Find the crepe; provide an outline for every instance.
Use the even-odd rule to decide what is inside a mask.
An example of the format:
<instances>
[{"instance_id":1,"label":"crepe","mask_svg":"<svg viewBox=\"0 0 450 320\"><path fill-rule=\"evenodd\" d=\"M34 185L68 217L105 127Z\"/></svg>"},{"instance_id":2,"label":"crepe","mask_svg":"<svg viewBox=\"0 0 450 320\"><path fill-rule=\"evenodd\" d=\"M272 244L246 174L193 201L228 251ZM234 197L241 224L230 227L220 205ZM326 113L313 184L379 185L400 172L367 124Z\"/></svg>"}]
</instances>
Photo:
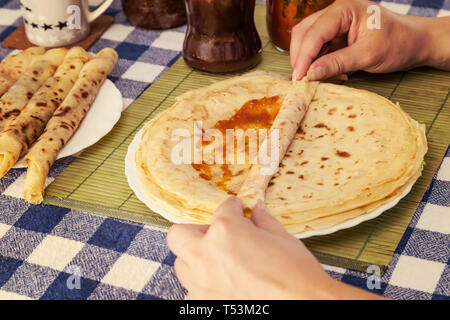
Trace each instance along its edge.
<instances>
[{"instance_id":1,"label":"crepe","mask_svg":"<svg viewBox=\"0 0 450 320\"><path fill-rule=\"evenodd\" d=\"M305 80L294 84L292 91L287 94L271 127L270 132L277 131L276 139L272 140L269 134L262 143L266 145L269 158L277 163L265 164L260 161L255 161L250 170L238 193L238 197L241 199L245 213L250 215L253 208L258 202L263 202L266 189L273 175L278 171L279 165L283 158L307 110L318 84L317 82L311 83L305 79ZM277 142L276 151L276 155L271 156L271 141ZM269 172L263 172L265 168Z\"/></svg>"},{"instance_id":2,"label":"crepe","mask_svg":"<svg viewBox=\"0 0 450 320\"><path fill-rule=\"evenodd\" d=\"M48 51L33 62L30 66L1 98L0 101L0 131L2 131L9 122L18 116L27 103L42 84L45 81L55 73L56 69L61 63L68 49L53 49Z\"/></svg>"},{"instance_id":3,"label":"crepe","mask_svg":"<svg viewBox=\"0 0 450 320\"><path fill-rule=\"evenodd\" d=\"M8 123L4 130L0 134L0 177L6 174L10 168L14 165L21 155L26 152L33 142L39 137L53 113L65 98L69 91L73 86L83 65L91 58L90 54L80 47L74 47L69 50L60 66L59 66L54 75L45 81L21 112L18 117Z\"/></svg>"},{"instance_id":4,"label":"crepe","mask_svg":"<svg viewBox=\"0 0 450 320\"><path fill-rule=\"evenodd\" d=\"M11 55L3 59L0 64L0 97L13 85L31 64L33 60L37 58L41 55L45 53L45 48L41 47L32 47L27 49L16 54Z\"/></svg>"},{"instance_id":5,"label":"crepe","mask_svg":"<svg viewBox=\"0 0 450 320\"><path fill-rule=\"evenodd\" d=\"M389 200L421 174L424 155L427 149L424 127L412 119L397 105L382 97L370 92L332 84L319 84L306 114L276 173L268 185L264 201L271 213L291 232L312 228L319 230L342 222L356 216L372 212ZM172 107L161 113L145 127L135 159L139 177L149 198L164 211L182 220L197 223L209 223L216 207L230 195L238 193L251 168L252 164L186 164L173 162L173 150L181 141L173 134L175 129L183 129L192 135L195 121L202 120L202 130L217 127L218 123L234 118L246 103L254 99L267 99L277 97L263 109L259 110L251 118L260 120L263 110L272 110L274 105L283 99L292 88L292 84L288 81L269 76L260 75L234 78L181 95ZM267 120L263 127L271 126L277 113L263 118ZM246 123L238 124L245 129Z\"/></svg>"},{"instance_id":6,"label":"crepe","mask_svg":"<svg viewBox=\"0 0 450 320\"><path fill-rule=\"evenodd\" d=\"M88 62L83 67L76 82L61 105L56 110L52 117L49 121L43 133L29 151L25 157L28 167L24 189L24 196L27 201L37 204L43 202L44 186L45 180L50 169L60 151L76 130L96 98L98 92L104 81L112 70L118 58L117 54L113 49L107 48L102 50Z\"/></svg>"}]
</instances>

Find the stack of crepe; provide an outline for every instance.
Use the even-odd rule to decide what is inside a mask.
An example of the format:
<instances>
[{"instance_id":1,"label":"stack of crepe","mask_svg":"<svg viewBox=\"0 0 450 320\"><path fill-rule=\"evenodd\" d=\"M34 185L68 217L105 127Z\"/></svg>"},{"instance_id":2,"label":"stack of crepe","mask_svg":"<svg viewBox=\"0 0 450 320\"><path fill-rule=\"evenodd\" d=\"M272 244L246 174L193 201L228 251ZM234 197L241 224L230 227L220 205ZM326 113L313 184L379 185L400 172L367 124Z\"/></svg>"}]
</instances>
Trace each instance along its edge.
<instances>
[{"instance_id":1,"label":"stack of crepe","mask_svg":"<svg viewBox=\"0 0 450 320\"><path fill-rule=\"evenodd\" d=\"M63 48L47 50L40 47L34 47L13 55L9 56L0 63L0 177L2 177L13 167L20 157L24 156L28 167L24 191L25 199L32 203L41 203L43 199L45 179L58 154L76 130L92 104L103 82L111 71L117 60L117 53L112 49L106 48L93 57L83 49L79 47L74 47L69 50Z\"/></svg>"},{"instance_id":2,"label":"stack of crepe","mask_svg":"<svg viewBox=\"0 0 450 320\"><path fill-rule=\"evenodd\" d=\"M165 212L183 221L204 224L209 223L217 206L231 194L240 196L246 208L250 209L259 201L264 201L270 211L291 233L296 234L310 230L327 229L342 222L373 211L396 198L420 176L427 147L424 129L397 105L374 93L333 84L302 81L295 83L268 75L252 75L232 78L203 88L188 92L177 98L176 103L145 126L135 160L140 181L151 201ZM214 127L225 134L226 129L278 129L280 134L278 169L274 175L261 175L260 165L247 159L245 163L212 163L208 159L196 162L192 153L188 162L173 161L179 156L181 138L192 149L200 143L192 140L201 120L202 132ZM249 150L246 143L244 148L232 149L235 155ZM211 142L199 142L206 148Z\"/></svg>"}]
</instances>

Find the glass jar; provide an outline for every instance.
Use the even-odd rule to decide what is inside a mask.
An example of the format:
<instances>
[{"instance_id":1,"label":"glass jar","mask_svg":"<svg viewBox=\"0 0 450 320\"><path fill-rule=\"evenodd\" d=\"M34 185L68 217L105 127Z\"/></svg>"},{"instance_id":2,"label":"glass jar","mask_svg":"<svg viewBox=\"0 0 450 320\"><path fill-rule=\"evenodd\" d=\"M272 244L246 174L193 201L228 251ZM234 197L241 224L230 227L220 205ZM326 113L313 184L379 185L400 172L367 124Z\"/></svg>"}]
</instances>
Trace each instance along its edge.
<instances>
[{"instance_id":1,"label":"glass jar","mask_svg":"<svg viewBox=\"0 0 450 320\"><path fill-rule=\"evenodd\" d=\"M261 42L254 23L254 16L255 0L185 0L186 4L188 25L183 47L183 57L189 66L205 71L223 73L247 69L257 64L260 60Z\"/></svg>"},{"instance_id":2,"label":"glass jar","mask_svg":"<svg viewBox=\"0 0 450 320\"><path fill-rule=\"evenodd\" d=\"M266 0L267 8L267 12L266 19L268 32L271 39L276 48L282 51L289 51L291 36L291 29L304 18L311 14L324 8L333 2L335 0Z\"/></svg>"},{"instance_id":3,"label":"glass jar","mask_svg":"<svg viewBox=\"0 0 450 320\"><path fill-rule=\"evenodd\" d=\"M176 27L186 23L186 12L184 2L184 0L122 0L122 7L129 21L132 25L148 29L164 29Z\"/></svg>"}]
</instances>

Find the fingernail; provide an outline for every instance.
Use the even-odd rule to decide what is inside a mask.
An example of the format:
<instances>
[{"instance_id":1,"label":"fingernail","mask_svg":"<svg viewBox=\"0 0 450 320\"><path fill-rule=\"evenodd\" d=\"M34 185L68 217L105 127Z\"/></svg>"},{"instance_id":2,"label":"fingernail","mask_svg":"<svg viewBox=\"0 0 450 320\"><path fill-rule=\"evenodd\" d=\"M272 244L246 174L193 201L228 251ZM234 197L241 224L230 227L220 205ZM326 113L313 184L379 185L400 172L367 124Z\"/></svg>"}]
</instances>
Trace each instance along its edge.
<instances>
[{"instance_id":1,"label":"fingernail","mask_svg":"<svg viewBox=\"0 0 450 320\"><path fill-rule=\"evenodd\" d=\"M294 68L292 75L292 81L293 83L297 81L298 75L296 70Z\"/></svg>"},{"instance_id":2,"label":"fingernail","mask_svg":"<svg viewBox=\"0 0 450 320\"><path fill-rule=\"evenodd\" d=\"M230 201L233 201L241 203L241 201L239 197L233 195L228 198Z\"/></svg>"},{"instance_id":3,"label":"fingernail","mask_svg":"<svg viewBox=\"0 0 450 320\"><path fill-rule=\"evenodd\" d=\"M324 67L322 66L321 66L308 70L307 75L307 79L312 81L321 80L326 77L326 71Z\"/></svg>"},{"instance_id":4,"label":"fingernail","mask_svg":"<svg viewBox=\"0 0 450 320\"><path fill-rule=\"evenodd\" d=\"M259 210L268 214L269 214L268 208L266 206L263 202L259 202L255 205L254 210Z\"/></svg>"}]
</instances>

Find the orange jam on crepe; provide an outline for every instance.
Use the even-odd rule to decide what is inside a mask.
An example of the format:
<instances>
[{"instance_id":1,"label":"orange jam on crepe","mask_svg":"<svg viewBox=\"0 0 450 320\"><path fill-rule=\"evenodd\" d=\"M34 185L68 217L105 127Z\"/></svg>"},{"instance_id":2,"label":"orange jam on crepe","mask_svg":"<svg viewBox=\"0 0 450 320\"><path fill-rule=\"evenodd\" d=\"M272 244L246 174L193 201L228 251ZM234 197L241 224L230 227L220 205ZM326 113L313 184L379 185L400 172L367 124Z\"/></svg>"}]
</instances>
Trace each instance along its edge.
<instances>
[{"instance_id":1,"label":"orange jam on crepe","mask_svg":"<svg viewBox=\"0 0 450 320\"><path fill-rule=\"evenodd\" d=\"M252 129L256 130L263 129L269 130L279 111L281 105L280 96L276 95L277 96L265 97L258 99L252 99L247 102L239 109L235 113L232 117L226 120L219 120L213 127L221 132L224 137L223 141L225 142L226 129L240 129L245 130ZM228 164L226 162L226 145L224 142L223 149L223 164L215 164L209 165L203 161L201 164L192 164L192 167L199 172L199 177L212 182L220 188L230 194L237 194L227 186L227 182L236 174L244 174L245 168L234 173L230 171ZM245 151L248 156L249 144L247 140L245 142ZM201 145L206 146L212 143L212 141L203 141ZM237 143L235 138L234 142L236 151Z\"/></svg>"}]
</instances>

